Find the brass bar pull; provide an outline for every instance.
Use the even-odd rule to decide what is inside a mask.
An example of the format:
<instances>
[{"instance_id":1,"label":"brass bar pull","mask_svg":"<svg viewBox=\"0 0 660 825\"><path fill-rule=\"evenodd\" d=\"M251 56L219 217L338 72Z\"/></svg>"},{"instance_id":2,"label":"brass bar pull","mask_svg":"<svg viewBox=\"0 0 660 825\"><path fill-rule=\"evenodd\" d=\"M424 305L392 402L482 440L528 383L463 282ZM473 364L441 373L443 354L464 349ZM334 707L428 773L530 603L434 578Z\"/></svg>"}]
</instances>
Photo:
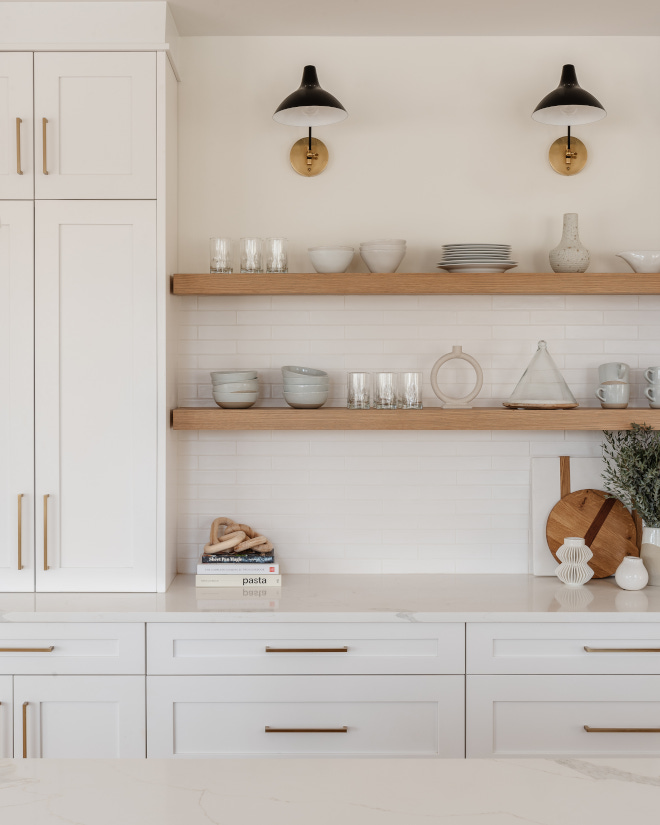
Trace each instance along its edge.
<instances>
[{"instance_id":1,"label":"brass bar pull","mask_svg":"<svg viewBox=\"0 0 660 825\"><path fill-rule=\"evenodd\" d=\"M334 648L274 648L267 646L265 648L265 653L348 653L348 647L346 646Z\"/></svg>"},{"instance_id":2,"label":"brass bar pull","mask_svg":"<svg viewBox=\"0 0 660 825\"><path fill-rule=\"evenodd\" d=\"M17 156L17 175L23 175L23 172L21 168L21 127L22 119L18 117L16 119L16 134Z\"/></svg>"},{"instance_id":3,"label":"brass bar pull","mask_svg":"<svg viewBox=\"0 0 660 825\"><path fill-rule=\"evenodd\" d=\"M584 730L589 733L660 733L660 728L598 728L585 725Z\"/></svg>"},{"instance_id":4,"label":"brass bar pull","mask_svg":"<svg viewBox=\"0 0 660 825\"><path fill-rule=\"evenodd\" d=\"M47 647L34 647L36 648L24 647L0 648L0 653L48 653L53 652L55 646L51 646Z\"/></svg>"},{"instance_id":5,"label":"brass bar pull","mask_svg":"<svg viewBox=\"0 0 660 825\"><path fill-rule=\"evenodd\" d=\"M339 728L274 728L269 726L265 726L265 732L268 733L348 733L348 728L346 725Z\"/></svg>"},{"instance_id":6,"label":"brass bar pull","mask_svg":"<svg viewBox=\"0 0 660 825\"><path fill-rule=\"evenodd\" d=\"M48 563L48 503L49 493L43 496L43 519L44 539L43 543L44 549L43 567L44 571L49 570Z\"/></svg>"},{"instance_id":7,"label":"brass bar pull","mask_svg":"<svg viewBox=\"0 0 660 825\"><path fill-rule=\"evenodd\" d=\"M43 148L43 174L48 176L47 165L47 125L48 121L46 118L42 118L42 132L43 136L42 140Z\"/></svg>"},{"instance_id":8,"label":"brass bar pull","mask_svg":"<svg viewBox=\"0 0 660 825\"><path fill-rule=\"evenodd\" d=\"M597 648L586 646L584 646L584 650L589 653L660 653L660 648Z\"/></svg>"},{"instance_id":9,"label":"brass bar pull","mask_svg":"<svg viewBox=\"0 0 660 825\"><path fill-rule=\"evenodd\" d=\"M23 703L22 710L23 736L23 759L27 758L27 711L28 703L27 701Z\"/></svg>"},{"instance_id":10,"label":"brass bar pull","mask_svg":"<svg viewBox=\"0 0 660 825\"><path fill-rule=\"evenodd\" d=\"M18 498L17 541L17 568L19 571L23 569L22 558L22 502L23 494L18 494Z\"/></svg>"}]
</instances>

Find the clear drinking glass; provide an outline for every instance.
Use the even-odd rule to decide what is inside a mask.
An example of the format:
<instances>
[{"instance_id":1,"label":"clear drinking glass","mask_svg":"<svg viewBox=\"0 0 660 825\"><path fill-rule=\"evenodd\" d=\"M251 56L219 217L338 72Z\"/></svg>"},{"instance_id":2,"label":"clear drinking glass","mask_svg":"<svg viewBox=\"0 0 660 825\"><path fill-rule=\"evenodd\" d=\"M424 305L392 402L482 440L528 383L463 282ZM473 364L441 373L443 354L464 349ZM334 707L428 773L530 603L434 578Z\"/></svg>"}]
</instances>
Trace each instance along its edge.
<instances>
[{"instance_id":1,"label":"clear drinking glass","mask_svg":"<svg viewBox=\"0 0 660 825\"><path fill-rule=\"evenodd\" d=\"M397 409L397 399L396 372L387 371L385 372L376 372L374 379L374 407L377 409Z\"/></svg>"},{"instance_id":2,"label":"clear drinking glass","mask_svg":"<svg viewBox=\"0 0 660 825\"><path fill-rule=\"evenodd\" d=\"M370 409L371 403L371 374L367 372L348 372L348 381L347 404L348 409Z\"/></svg>"},{"instance_id":3,"label":"clear drinking glass","mask_svg":"<svg viewBox=\"0 0 660 825\"><path fill-rule=\"evenodd\" d=\"M263 269L263 256L262 251L263 243L261 238L255 238L247 237L241 239L241 273L260 273Z\"/></svg>"},{"instance_id":4,"label":"clear drinking glass","mask_svg":"<svg viewBox=\"0 0 660 825\"><path fill-rule=\"evenodd\" d=\"M210 239L210 273L233 273L232 254L232 240L229 238L214 237Z\"/></svg>"},{"instance_id":5,"label":"clear drinking glass","mask_svg":"<svg viewBox=\"0 0 660 825\"><path fill-rule=\"evenodd\" d=\"M265 254L266 262L266 271L269 273L288 273L287 246L287 238L266 238L266 250Z\"/></svg>"},{"instance_id":6,"label":"clear drinking glass","mask_svg":"<svg viewBox=\"0 0 660 825\"><path fill-rule=\"evenodd\" d=\"M422 409L422 372L416 371L407 371L399 373L398 380L398 407L401 409Z\"/></svg>"}]
</instances>

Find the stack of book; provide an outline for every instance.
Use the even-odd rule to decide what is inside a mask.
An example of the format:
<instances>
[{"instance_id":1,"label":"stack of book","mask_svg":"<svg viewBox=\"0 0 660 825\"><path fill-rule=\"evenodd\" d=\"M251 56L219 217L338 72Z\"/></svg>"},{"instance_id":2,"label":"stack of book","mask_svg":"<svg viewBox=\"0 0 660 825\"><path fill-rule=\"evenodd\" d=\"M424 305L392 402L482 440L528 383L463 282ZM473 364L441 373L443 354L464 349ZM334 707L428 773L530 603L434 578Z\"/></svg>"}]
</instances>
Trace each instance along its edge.
<instances>
[{"instance_id":1,"label":"stack of book","mask_svg":"<svg viewBox=\"0 0 660 825\"><path fill-rule=\"evenodd\" d=\"M271 600L281 594L281 576L279 572L279 566L275 561L274 554L260 555L254 552L248 551L240 554L230 554L202 555L197 566L196 584L199 594L203 593L210 598Z\"/></svg>"}]
</instances>

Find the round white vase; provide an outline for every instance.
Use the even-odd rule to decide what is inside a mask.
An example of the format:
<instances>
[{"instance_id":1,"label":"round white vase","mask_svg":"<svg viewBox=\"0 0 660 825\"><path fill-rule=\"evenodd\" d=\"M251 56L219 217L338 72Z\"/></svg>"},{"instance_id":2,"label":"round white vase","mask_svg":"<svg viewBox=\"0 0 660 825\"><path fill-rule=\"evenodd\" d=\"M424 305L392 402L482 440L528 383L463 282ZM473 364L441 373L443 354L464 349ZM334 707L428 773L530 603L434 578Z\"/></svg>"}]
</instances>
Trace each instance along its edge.
<instances>
[{"instance_id":1,"label":"round white vase","mask_svg":"<svg viewBox=\"0 0 660 825\"><path fill-rule=\"evenodd\" d=\"M642 536L641 557L648 572L649 578L649 584L655 586L660 586L660 527L650 527L644 526Z\"/></svg>"},{"instance_id":2,"label":"round white vase","mask_svg":"<svg viewBox=\"0 0 660 825\"><path fill-rule=\"evenodd\" d=\"M594 571L587 563L593 556L591 549L587 547L583 538L575 537L564 538L564 543L558 550L556 555L560 559L561 563L556 570L557 577L565 584L570 587L580 587L590 580L594 576Z\"/></svg>"},{"instance_id":3,"label":"round white vase","mask_svg":"<svg viewBox=\"0 0 660 825\"><path fill-rule=\"evenodd\" d=\"M617 584L621 589L630 591L641 590L646 586L649 580L649 574L641 558L633 556L626 556L618 567L615 573L615 580Z\"/></svg>"},{"instance_id":4,"label":"round white vase","mask_svg":"<svg viewBox=\"0 0 660 825\"><path fill-rule=\"evenodd\" d=\"M563 217L563 234L560 242L549 254L550 265L554 272L571 273L579 273L587 271L590 261L589 252L580 241L578 230L578 213L566 213Z\"/></svg>"}]
</instances>

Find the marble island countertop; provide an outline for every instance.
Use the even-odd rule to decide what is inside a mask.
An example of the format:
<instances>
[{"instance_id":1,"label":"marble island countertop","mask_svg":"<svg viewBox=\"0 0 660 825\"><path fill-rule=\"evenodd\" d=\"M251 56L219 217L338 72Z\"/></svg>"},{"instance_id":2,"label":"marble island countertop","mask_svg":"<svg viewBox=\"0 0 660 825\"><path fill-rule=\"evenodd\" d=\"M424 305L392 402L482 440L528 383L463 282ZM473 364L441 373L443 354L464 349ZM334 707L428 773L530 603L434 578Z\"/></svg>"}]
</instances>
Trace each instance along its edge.
<instances>
[{"instance_id":1,"label":"marble island countertop","mask_svg":"<svg viewBox=\"0 0 660 825\"><path fill-rule=\"evenodd\" d=\"M585 759L547 760L404 760L392 759L332 760L326 759L184 760L0 760L0 821L9 825L222 825L256 825L267 822L271 825L411 825L416 822L461 825L582 825L586 822L601 825L656 825L660 808L660 759Z\"/></svg>"},{"instance_id":2,"label":"marble island countertop","mask_svg":"<svg viewBox=\"0 0 660 825\"><path fill-rule=\"evenodd\" d=\"M127 622L346 622L553 621L660 621L660 587L649 587L636 593L620 590L612 578L593 581L582 588L567 588L555 578L520 575L283 575L283 588L269 592L267 599L242 598L241 588L225 589L227 594L219 594L213 588L198 592L190 575L179 575L166 594L90 594L0 594L0 622L52 621Z\"/></svg>"}]
</instances>

